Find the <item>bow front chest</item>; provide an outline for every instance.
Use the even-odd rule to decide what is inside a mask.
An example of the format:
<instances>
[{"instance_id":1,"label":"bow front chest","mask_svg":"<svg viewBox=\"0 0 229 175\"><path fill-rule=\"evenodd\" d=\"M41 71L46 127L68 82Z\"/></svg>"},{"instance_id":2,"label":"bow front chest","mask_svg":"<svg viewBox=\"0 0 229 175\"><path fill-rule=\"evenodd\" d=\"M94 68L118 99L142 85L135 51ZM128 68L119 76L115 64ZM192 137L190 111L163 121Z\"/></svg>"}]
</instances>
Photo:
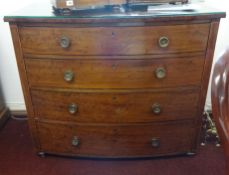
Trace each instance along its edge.
<instances>
[{"instance_id":1,"label":"bow front chest","mask_svg":"<svg viewBox=\"0 0 229 175\"><path fill-rule=\"evenodd\" d=\"M46 153L74 156L107 157L142 157L194 153L196 150L201 123L201 118L204 106L217 33L220 18L225 16L225 13L208 11L204 8L191 12L183 12L176 14L149 12L117 12L113 14L107 12L72 16L59 16L52 14L51 9L41 10L36 15L20 14L4 17L10 24L15 51L27 109L30 129L37 152L41 154Z\"/></svg>"}]
</instances>

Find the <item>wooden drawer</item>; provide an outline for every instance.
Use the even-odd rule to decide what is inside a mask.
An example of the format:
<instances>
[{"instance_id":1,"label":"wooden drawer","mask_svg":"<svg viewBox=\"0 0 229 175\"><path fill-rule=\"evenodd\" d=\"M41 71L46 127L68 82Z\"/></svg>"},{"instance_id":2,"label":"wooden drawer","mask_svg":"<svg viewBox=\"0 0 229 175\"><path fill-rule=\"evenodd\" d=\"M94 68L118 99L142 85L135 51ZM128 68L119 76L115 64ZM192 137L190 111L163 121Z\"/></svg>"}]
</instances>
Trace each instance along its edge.
<instances>
[{"instance_id":1,"label":"wooden drawer","mask_svg":"<svg viewBox=\"0 0 229 175\"><path fill-rule=\"evenodd\" d=\"M206 51L209 29L209 24L205 24L178 25L166 26L155 26L133 27L94 27L88 28L80 27L82 28L60 27L21 27L19 31L20 35L23 52L27 54L50 55L129 55L152 54L161 54L180 53L191 52ZM161 46L159 46L159 39L161 42ZM167 42L166 37L169 42Z\"/></svg>"},{"instance_id":2,"label":"wooden drawer","mask_svg":"<svg viewBox=\"0 0 229 175\"><path fill-rule=\"evenodd\" d=\"M138 122L147 122L171 120L188 119L194 119L196 115L197 109L199 90L193 89L187 90L175 90L167 92L147 91L130 91L114 92L96 91L66 92L53 91L35 90L31 91L33 105L36 117L43 119L78 122L93 123L123 123L127 122L131 123Z\"/></svg>"},{"instance_id":3,"label":"wooden drawer","mask_svg":"<svg viewBox=\"0 0 229 175\"><path fill-rule=\"evenodd\" d=\"M83 125L48 123L41 123L43 122L37 124L39 132L41 150L48 153L55 153L65 155L74 155L96 157L136 157L153 156L175 154L189 152L193 146L195 128L192 123L188 122L168 123L161 124L161 123L154 124L134 125Z\"/></svg>"},{"instance_id":4,"label":"wooden drawer","mask_svg":"<svg viewBox=\"0 0 229 175\"><path fill-rule=\"evenodd\" d=\"M27 59L25 60L28 79L31 87L51 87L74 88L88 88L92 89L99 88L133 88L154 88L171 87L199 85L201 81L204 62L204 57L191 57L189 58L154 59L140 60L109 60L109 58L102 60L63 60Z\"/></svg>"}]
</instances>

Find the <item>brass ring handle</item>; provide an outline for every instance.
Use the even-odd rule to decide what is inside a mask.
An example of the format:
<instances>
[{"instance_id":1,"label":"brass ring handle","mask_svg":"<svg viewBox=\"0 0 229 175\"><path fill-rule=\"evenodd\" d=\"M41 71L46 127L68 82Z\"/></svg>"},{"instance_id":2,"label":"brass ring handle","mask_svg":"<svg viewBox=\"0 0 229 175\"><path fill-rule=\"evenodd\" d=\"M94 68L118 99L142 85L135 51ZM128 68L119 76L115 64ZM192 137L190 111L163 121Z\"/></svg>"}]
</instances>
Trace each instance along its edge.
<instances>
[{"instance_id":1,"label":"brass ring handle","mask_svg":"<svg viewBox=\"0 0 229 175\"><path fill-rule=\"evenodd\" d=\"M166 69L163 67L158 67L157 69L156 67L155 74L156 78L161 79L165 78L166 76Z\"/></svg>"},{"instance_id":2,"label":"brass ring handle","mask_svg":"<svg viewBox=\"0 0 229 175\"><path fill-rule=\"evenodd\" d=\"M62 36L60 39L60 46L65 49L70 47L71 42L69 38L65 36Z\"/></svg>"},{"instance_id":3,"label":"brass ring handle","mask_svg":"<svg viewBox=\"0 0 229 175\"><path fill-rule=\"evenodd\" d=\"M158 43L161 48L165 48L169 46L169 39L167 37L163 36L159 38Z\"/></svg>"},{"instance_id":4,"label":"brass ring handle","mask_svg":"<svg viewBox=\"0 0 229 175\"><path fill-rule=\"evenodd\" d=\"M157 115L161 113L162 111L160 104L156 103L152 105L152 107L153 113Z\"/></svg>"},{"instance_id":5,"label":"brass ring handle","mask_svg":"<svg viewBox=\"0 0 229 175\"><path fill-rule=\"evenodd\" d=\"M72 103L68 105L68 111L70 114L74 114L78 112L78 105L74 103Z\"/></svg>"},{"instance_id":6,"label":"brass ring handle","mask_svg":"<svg viewBox=\"0 0 229 175\"><path fill-rule=\"evenodd\" d=\"M79 146L80 142L79 138L76 136L74 136L72 140L72 145L75 146Z\"/></svg>"},{"instance_id":7,"label":"brass ring handle","mask_svg":"<svg viewBox=\"0 0 229 175\"><path fill-rule=\"evenodd\" d=\"M70 71L72 70L68 70L64 72L64 80L67 82L71 82L74 78L74 72Z\"/></svg>"},{"instance_id":8,"label":"brass ring handle","mask_svg":"<svg viewBox=\"0 0 229 175\"><path fill-rule=\"evenodd\" d=\"M152 137L151 142L152 147L156 148L160 147L160 139L158 138L153 138Z\"/></svg>"}]
</instances>

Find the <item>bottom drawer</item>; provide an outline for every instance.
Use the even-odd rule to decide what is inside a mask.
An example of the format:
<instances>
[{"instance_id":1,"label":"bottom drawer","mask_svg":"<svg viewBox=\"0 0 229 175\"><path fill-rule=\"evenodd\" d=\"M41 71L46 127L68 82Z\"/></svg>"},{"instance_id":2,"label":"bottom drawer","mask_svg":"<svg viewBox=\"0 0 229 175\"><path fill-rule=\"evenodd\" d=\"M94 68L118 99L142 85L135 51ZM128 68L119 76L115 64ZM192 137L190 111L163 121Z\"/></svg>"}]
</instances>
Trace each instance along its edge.
<instances>
[{"instance_id":1,"label":"bottom drawer","mask_svg":"<svg viewBox=\"0 0 229 175\"><path fill-rule=\"evenodd\" d=\"M195 129L193 123L184 121L179 122L175 122L151 124L113 125L90 125L70 124L37 122L38 127L41 147L41 151L48 153L51 153L63 155L82 156L97 157L139 157L168 155L184 153L192 150L195 136Z\"/></svg>"}]
</instances>

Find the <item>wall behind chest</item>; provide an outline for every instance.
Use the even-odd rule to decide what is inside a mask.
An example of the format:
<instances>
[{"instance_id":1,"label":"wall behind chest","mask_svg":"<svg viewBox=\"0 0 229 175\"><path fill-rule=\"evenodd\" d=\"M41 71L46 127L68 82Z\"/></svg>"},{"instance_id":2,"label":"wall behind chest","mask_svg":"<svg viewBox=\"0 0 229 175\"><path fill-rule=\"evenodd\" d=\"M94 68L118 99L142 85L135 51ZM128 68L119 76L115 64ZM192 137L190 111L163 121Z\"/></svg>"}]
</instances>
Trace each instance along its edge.
<instances>
[{"instance_id":1,"label":"wall behind chest","mask_svg":"<svg viewBox=\"0 0 229 175\"><path fill-rule=\"evenodd\" d=\"M12 110L25 110L25 105L19 77L14 50L11 36L9 26L9 24L4 22L3 19L4 15L6 15L18 10L30 4L31 3L38 1L39 0L20 0L20 3L16 0L7 1L3 0L5 1L0 1L0 84L2 87L3 92L6 103L8 107Z\"/></svg>"},{"instance_id":2,"label":"wall behind chest","mask_svg":"<svg viewBox=\"0 0 229 175\"><path fill-rule=\"evenodd\" d=\"M9 1L0 1L0 59L0 83L2 87L7 106L12 110L25 110L25 106L21 87L14 51L11 37L8 23L3 23L3 16L9 14L13 11L15 11L31 3L38 1L39 0L21 0L19 5L17 0L13 0ZM228 44L229 46L229 36L227 33L229 30L229 17L228 17L221 20L216 47L214 59L215 61L223 51ZM211 0L205 0L214 6L225 11L229 14L229 2L226 0L217 0L219 1ZM211 109L210 90L207 97L206 107Z\"/></svg>"}]
</instances>

